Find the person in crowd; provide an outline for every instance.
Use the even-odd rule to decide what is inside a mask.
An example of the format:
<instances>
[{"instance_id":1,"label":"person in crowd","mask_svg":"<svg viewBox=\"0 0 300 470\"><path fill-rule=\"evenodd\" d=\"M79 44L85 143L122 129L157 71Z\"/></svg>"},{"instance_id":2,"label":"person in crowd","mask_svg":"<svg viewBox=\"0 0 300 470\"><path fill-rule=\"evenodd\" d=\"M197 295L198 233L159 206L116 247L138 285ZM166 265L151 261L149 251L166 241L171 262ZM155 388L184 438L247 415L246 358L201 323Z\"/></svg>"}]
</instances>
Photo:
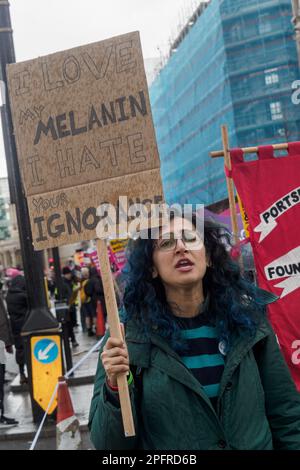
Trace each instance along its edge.
<instances>
[{"instance_id":1,"label":"person in crowd","mask_svg":"<svg viewBox=\"0 0 300 470\"><path fill-rule=\"evenodd\" d=\"M101 278L96 268L91 266L90 271L90 277L84 288L86 296L92 300L89 303L90 317L96 317L97 313L97 301L101 301L102 310L104 314L104 320L106 321L107 316L105 299L104 294L103 286Z\"/></svg>"},{"instance_id":2,"label":"person in crowd","mask_svg":"<svg viewBox=\"0 0 300 470\"><path fill-rule=\"evenodd\" d=\"M238 264L232 260L224 243L224 231L208 220L204 225L204 234L197 232L196 215L192 219L176 216L160 227L158 239L140 239L134 242L127 269L127 279L122 316L125 329L122 340L107 335L101 350L91 406L89 424L92 441L96 449L209 450L217 449L248 450L269 450L273 449L300 450L300 394L296 389L277 343L275 335L267 319L266 310L268 303L278 300L276 296L260 289L242 278ZM117 382L117 376L122 373L127 374L136 435L129 438L124 436Z\"/></svg>"},{"instance_id":3,"label":"person in crowd","mask_svg":"<svg viewBox=\"0 0 300 470\"><path fill-rule=\"evenodd\" d=\"M93 307L91 302L91 298L86 294L85 289L90 277L90 271L88 267L83 267L81 271L82 277L80 292L81 306L81 315L83 319L82 321L88 333L90 337L95 335L95 331L96 311Z\"/></svg>"},{"instance_id":4,"label":"person in crowd","mask_svg":"<svg viewBox=\"0 0 300 470\"><path fill-rule=\"evenodd\" d=\"M82 330L84 333L87 332L89 327L87 323L86 312L86 305L90 300L90 298L86 296L84 289L85 286L88 281L89 277L89 268L87 267L82 267L81 270L80 291L79 289L80 305L80 314Z\"/></svg>"},{"instance_id":5,"label":"person in crowd","mask_svg":"<svg viewBox=\"0 0 300 470\"><path fill-rule=\"evenodd\" d=\"M17 425L19 423L15 419L7 417L4 413L4 396L5 374L6 357L6 353L13 354L13 340L9 320L2 296L2 288L3 284L0 281L0 427L8 427Z\"/></svg>"},{"instance_id":6,"label":"person in crowd","mask_svg":"<svg viewBox=\"0 0 300 470\"><path fill-rule=\"evenodd\" d=\"M69 338L71 341L73 348L75 348L79 346L75 336L74 329L74 322L72 321L71 314L72 310L74 307L73 298L74 300L73 281L73 275L71 269L66 265L62 270L62 279L63 283L62 288L62 296L66 301L68 303L69 307L68 315L66 323L68 331Z\"/></svg>"},{"instance_id":7,"label":"person in crowd","mask_svg":"<svg viewBox=\"0 0 300 470\"><path fill-rule=\"evenodd\" d=\"M75 265L74 269L72 271L72 287L73 293L70 304L70 312L71 320L73 327L73 328L77 328L79 325L77 321L77 311L79 302L78 301L78 294L80 290L81 282L81 267Z\"/></svg>"},{"instance_id":8,"label":"person in crowd","mask_svg":"<svg viewBox=\"0 0 300 470\"><path fill-rule=\"evenodd\" d=\"M8 286L8 288L11 283L12 280L17 276L23 275L23 273L20 269L13 267L6 269L6 277Z\"/></svg>"},{"instance_id":9,"label":"person in crowd","mask_svg":"<svg viewBox=\"0 0 300 470\"><path fill-rule=\"evenodd\" d=\"M54 298L55 296L56 291L57 287L56 284L55 273L54 269L50 269L49 272L47 280L49 293L50 293L50 296Z\"/></svg>"},{"instance_id":10,"label":"person in crowd","mask_svg":"<svg viewBox=\"0 0 300 470\"><path fill-rule=\"evenodd\" d=\"M75 265L74 258L72 257L70 257L67 262L67 268L68 266L73 274L74 268L75 270Z\"/></svg>"},{"instance_id":11,"label":"person in crowd","mask_svg":"<svg viewBox=\"0 0 300 470\"><path fill-rule=\"evenodd\" d=\"M26 290L25 279L23 275L18 274L11 279L6 298L7 308L10 318L16 353L16 361L19 367L20 375L20 384L24 384L28 382L27 376L25 374L25 366L26 362L25 355L25 349L23 340L21 333L28 311L28 302Z\"/></svg>"}]
</instances>

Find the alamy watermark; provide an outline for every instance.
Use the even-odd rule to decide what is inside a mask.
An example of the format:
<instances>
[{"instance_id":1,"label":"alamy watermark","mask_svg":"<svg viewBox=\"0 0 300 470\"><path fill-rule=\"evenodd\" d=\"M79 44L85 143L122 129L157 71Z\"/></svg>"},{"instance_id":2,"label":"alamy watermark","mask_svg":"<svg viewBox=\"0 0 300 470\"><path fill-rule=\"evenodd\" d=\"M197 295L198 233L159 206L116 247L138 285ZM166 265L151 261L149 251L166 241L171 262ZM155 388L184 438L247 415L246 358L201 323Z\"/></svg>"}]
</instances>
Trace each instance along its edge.
<instances>
[{"instance_id":1,"label":"alamy watermark","mask_svg":"<svg viewBox=\"0 0 300 470\"><path fill-rule=\"evenodd\" d=\"M292 84L292 89L295 90L292 95L291 99L293 104L295 105L299 105L300 103L300 80L295 80Z\"/></svg>"},{"instance_id":2,"label":"alamy watermark","mask_svg":"<svg viewBox=\"0 0 300 470\"><path fill-rule=\"evenodd\" d=\"M294 365L299 365L300 363L300 340L294 340L291 347L292 347L293 350L295 350L292 355L291 360Z\"/></svg>"},{"instance_id":3,"label":"alamy watermark","mask_svg":"<svg viewBox=\"0 0 300 470\"><path fill-rule=\"evenodd\" d=\"M204 222L204 204L183 204L185 205L175 204L169 205L164 203L154 204L141 204L143 203L128 204L128 198L125 196L120 196L117 206L107 203L102 203L97 209L97 215L99 219L96 230L97 237L101 239L115 238L150 239L158 239L160 236L160 227L170 225L172 218L177 217L182 220L182 231L184 228L184 220L188 220L194 227L197 233L203 234ZM174 234L175 238L181 238L181 230L177 230ZM197 215L196 219L194 216L195 212Z\"/></svg>"}]
</instances>

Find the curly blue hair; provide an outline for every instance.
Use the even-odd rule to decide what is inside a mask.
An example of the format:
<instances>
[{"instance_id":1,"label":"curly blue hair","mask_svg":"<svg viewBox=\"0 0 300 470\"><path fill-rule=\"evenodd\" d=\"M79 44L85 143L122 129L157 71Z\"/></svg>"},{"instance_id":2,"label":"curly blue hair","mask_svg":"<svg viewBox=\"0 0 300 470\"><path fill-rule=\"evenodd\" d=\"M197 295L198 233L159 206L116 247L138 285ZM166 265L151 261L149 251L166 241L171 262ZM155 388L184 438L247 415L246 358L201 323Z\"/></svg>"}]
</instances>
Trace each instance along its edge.
<instances>
[{"instance_id":1,"label":"curly blue hair","mask_svg":"<svg viewBox=\"0 0 300 470\"><path fill-rule=\"evenodd\" d=\"M270 302L272 295L245 280L241 275L239 266L231 257L226 248L225 243L230 247L230 234L225 232L224 228L209 220L204 220L204 241L207 257L210 262L203 280L203 289L206 300L205 309L211 321L218 329L220 341L223 341L227 351L231 348L234 334L254 336L261 319L266 310L265 305ZM154 331L166 339L172 348L179 353L186 347L180 337L180 325L173 313L167 301L163 284L159 277L152 279L154 241L150 239L139 239L129 245L128 256L128 261L124 271L126 284L123 300L123 317L124 323L134 318L148 338ZM192 218L196 227L196 213Z\"/></svg>"}]
</instances>

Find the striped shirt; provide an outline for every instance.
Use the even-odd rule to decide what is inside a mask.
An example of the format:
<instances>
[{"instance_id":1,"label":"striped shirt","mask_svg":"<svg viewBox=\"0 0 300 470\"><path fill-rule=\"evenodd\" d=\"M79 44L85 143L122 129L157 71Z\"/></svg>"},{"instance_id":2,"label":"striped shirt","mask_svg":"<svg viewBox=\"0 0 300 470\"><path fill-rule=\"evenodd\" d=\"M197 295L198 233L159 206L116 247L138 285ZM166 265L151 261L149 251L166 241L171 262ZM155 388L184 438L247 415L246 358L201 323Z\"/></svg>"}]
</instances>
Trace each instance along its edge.
<instances>
[{"instance_id":1,"label":"striped shirt","mask_svg":"<svg viewBox=\"0 0 300 470\"><path fill-rule=\"evenodd\" d=\"M181 329L181 336L185 341L187 345L187 349L181 357L182 361L202 385L205 392L210 399L214 407L216 407L219 391L220 383L224 368L224 356L220 353L218 336L216 328L212 326L206 314L204 313L192 318L178 318L178 322Z\"/></svg>"}]
</instances>

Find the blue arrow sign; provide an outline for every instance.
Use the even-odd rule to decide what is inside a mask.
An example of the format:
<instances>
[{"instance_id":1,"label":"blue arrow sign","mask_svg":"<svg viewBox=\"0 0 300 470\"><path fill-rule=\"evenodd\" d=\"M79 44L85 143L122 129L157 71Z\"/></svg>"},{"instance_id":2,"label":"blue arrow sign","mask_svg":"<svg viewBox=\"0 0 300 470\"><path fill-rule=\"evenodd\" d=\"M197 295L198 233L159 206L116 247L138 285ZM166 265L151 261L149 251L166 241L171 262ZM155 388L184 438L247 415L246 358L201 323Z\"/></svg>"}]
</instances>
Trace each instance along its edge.
<instances>
[{"instance_id":1,"label":"blue arrow sign","mask_svg":"<svg viewBox=\"0 0 300 470\"><path fill-rule=\"evenodd\" d=\"M47 364L53 362L58 356L59 352L57 344L52 340L46 339L46 338L37 342L34 349L34 355L37 360L42 363Z\"/></svg>"}]
</instances>

